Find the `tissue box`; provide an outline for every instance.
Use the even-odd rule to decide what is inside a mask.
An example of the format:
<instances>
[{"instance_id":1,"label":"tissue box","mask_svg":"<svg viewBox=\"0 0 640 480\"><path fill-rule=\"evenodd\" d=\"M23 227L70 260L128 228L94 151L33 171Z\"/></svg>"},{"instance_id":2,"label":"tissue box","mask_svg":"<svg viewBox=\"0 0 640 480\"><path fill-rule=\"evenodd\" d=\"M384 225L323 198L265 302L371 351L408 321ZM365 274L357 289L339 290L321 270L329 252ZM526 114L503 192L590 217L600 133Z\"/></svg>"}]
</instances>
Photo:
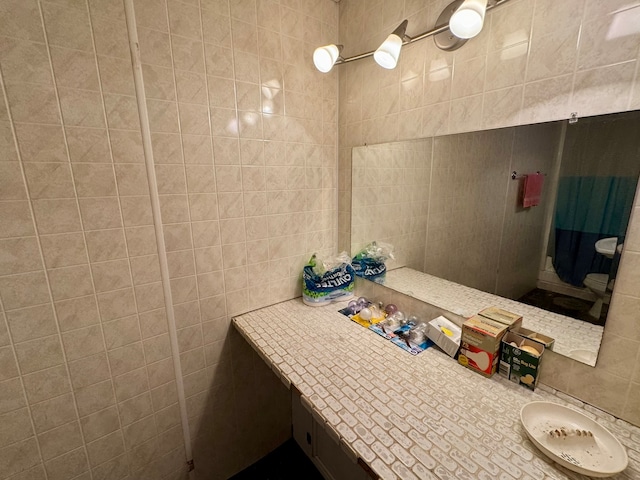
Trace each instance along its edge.
<instances>
[{"instance_id":1,"label":"tissue box","mask_svg":"<svg viewBox=\"0 0 640 480\"><path fill-rule=\"evenodd\" d=\"M428 322L427 336L431 340L446 353L451 357L455 357L460 345L462 332L460 327L444 317L440 316Z\"/></svg>"},{"instance_id":2,"label":"tissue box","mask_svg":"<svg viewBox=\"0 0 640 480\"><path fill-rule=\"evenodd\" d=\"M499 370L499 375L503 376L513 382L534 390L538 383L540 366L545 347L544 345L513 332L509 332L502 338L502 347Z\"/></svg>"},{"instance_id":3,"label":"tissue box","mask_svg":"<svg viewBox=\"0 0 640 480\"><path fill-rule=\"evenodd\" d=\"M466 320L463 324L462 328L461 347L458 362L463 365L485 376L490 377L495 373L499 359L500 343L508 328L506 324L494 321L481 315L477 315Z\"/></svg>"},{"instance_id":4,"label":"tissue box","mask_svg":"<svg viewBox=\"0 0 640 480\"><path fill-rule=\"evenodd\" d=\"M551 337L545 335L523 327L518 328L520 329L515 330L516 333L524 337L539 343L541 343L545 346L545 350L553 350L555 339Z\"/></svg>"},{"instance_id":5,"label":"tissue box","mask_svg":"<svg viewBox=\"0 0 640 480\"><path fill-rule=\"evenodd\" d=\"M496 307L490 307L486 309L481 311L478 315L489 319L495 322L501 323L507 326L509 330L515 330L521 328L522 324L522 316Z\"/></svg>"}]
</instances>

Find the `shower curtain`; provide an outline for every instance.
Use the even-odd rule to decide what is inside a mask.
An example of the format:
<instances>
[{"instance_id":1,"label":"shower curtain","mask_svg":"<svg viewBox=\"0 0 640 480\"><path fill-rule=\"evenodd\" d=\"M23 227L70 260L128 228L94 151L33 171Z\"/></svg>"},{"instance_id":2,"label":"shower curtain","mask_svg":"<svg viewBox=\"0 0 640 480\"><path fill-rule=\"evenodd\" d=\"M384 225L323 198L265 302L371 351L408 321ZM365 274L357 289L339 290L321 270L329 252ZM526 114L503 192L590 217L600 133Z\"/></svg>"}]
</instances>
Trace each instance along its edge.
<instances>
[{"instance_id":1,"label":"shower curtain","mask_svg":"<svg viewBox=\"0 0 640 480\"><path fill-rule=\"evenodd\" d=\"M562 280L575 286L582 287L587 273L609 273L611 268L611 260L596 252L595 243L600 239L610 237L618 237L618 243L622 243L633 203L637 181L637 177L570 176L560 177L555 215L555 253L553 259L553 265L558 275Z\"/></svg>"}]
</instances>

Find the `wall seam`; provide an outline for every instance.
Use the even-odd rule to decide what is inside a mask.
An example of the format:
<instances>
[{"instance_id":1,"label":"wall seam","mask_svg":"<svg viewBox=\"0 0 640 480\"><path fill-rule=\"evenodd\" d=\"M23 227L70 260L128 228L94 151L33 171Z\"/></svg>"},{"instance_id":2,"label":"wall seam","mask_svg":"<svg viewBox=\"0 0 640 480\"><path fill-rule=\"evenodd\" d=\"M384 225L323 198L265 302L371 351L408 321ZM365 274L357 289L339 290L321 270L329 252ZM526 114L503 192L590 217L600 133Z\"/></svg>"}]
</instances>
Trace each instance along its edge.
<instances>
[{"instance_id":1,"label":"wall seam","mask_svg":"<svg viewBox=\"0 0 640 480\"><path fill-rule=\"evenodd\" d=\"M176 382L186 460L187 464L193 460L191 444L191 436L188 421L183 378L180 358L170 282L167 256L157 183L155 174L154 161L148 112L146 104L146 96L145 92L133 0L124 0L125 12L136 94L147 176L149 185L154 226L158 251L164 297ZM194 473L190 470L188 478L195 479Z\"/></svg>"}]
</instances>

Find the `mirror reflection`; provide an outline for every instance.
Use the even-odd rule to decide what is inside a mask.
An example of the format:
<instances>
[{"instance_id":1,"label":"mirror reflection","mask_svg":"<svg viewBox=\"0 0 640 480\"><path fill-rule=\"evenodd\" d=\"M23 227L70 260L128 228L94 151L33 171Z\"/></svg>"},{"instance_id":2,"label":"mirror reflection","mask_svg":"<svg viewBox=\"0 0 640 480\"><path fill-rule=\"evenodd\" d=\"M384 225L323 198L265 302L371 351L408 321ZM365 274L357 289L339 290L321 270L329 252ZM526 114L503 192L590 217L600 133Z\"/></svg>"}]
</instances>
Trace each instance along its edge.
<instances>
[{"instance_id":1,"label":"mirror reflection","mask_svg":"<svg viewBox=\"0 0 640 480\"><path fill-rule=\"evenodd\" d=\"M351 251L355 253L372 240L388 242L395 247L395 260L389 262L385 285L466 317L494 304L525 315L525 326L556 338L555 351L594 366L595 364L640 171L640 111L626 113L579 119L578 123L554 122L353 148L352 157Z\"/></svg>"}]
</instances>

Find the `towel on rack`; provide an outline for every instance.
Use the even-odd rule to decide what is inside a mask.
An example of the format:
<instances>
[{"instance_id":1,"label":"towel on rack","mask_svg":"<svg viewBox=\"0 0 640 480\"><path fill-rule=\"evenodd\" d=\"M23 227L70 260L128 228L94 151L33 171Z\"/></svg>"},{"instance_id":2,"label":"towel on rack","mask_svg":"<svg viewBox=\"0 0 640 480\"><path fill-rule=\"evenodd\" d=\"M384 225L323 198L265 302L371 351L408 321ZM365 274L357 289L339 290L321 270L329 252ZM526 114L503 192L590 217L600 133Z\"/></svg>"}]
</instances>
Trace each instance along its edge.
<instances>
[{"instance_id":1,"label":"towel on rack","mask_svg":"<svg viewBox=\"0 0 640 480\"><path fill-rule=\"evenodd\" d=\"M530 174L525 175L523 191L522 206L526 208L539 205L541 198L542 190L544 179L544 174L538 173Z\"/></svg>"}]
</instances>

